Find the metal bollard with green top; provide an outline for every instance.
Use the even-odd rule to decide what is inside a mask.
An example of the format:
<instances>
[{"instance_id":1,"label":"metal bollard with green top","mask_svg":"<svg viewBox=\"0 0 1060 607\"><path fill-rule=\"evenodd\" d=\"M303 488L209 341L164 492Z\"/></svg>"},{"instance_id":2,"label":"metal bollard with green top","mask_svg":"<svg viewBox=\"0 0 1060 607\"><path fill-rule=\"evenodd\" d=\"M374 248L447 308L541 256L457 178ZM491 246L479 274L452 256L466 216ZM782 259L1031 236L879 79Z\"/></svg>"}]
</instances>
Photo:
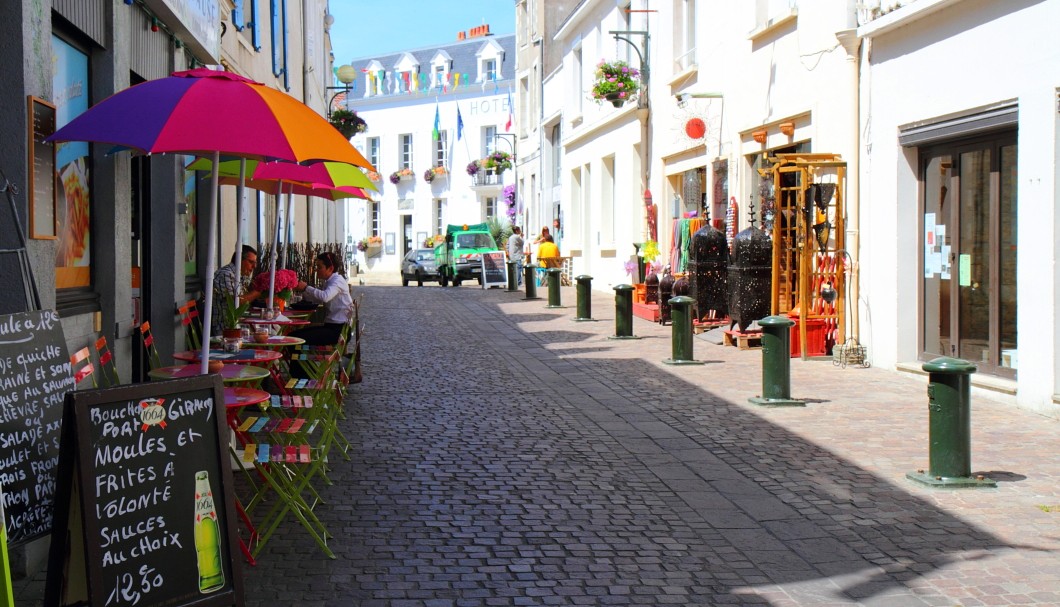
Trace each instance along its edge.
<instances>
[{"instance_id":1,"label":"metal bollard with green top","mask_svg":"<svg viewBox=\"0 0 1060 607\"><path fill-rule=\"evenodd\" d=\"M615 313L616 331L615 335L607 337L609 339L641 339L633 335L632 325L633 295L634 287L627 284L619 284L614 287L615 294Z\"/></svg>"},{"instance_id":2,"label":"metal bollard with green top","mask_svg":"<svg viewBox=\"0 0 1060 607\"><path fill-rule=\"evenodd\" d=\"M577 322L590 321L595 321L591 316L591 285L592 277L588 275L580 275L575 278L576 283L577 305L577 315L573 320Z\"/></svg>"},{"instance_id":3,"label":"metal bollard with green top","mask_svg":"<svg viewBox=\"0 0 1060 607\"><path fill-rule=\"evenodd\" d=\"M692 326L691 305L696 301L689 296L678 296L668 300L671 308L672 344L672 358L662 360L663 364L678 365L695 365L704 364L704 361L696 361L693 357Z\"/></svg>"},{"instance_id":4,"label":"metal bollard with green top","mask_svg":"<svg viewBox=\"0 0 1060 607\"><path fill-rule=\"evenodd\" d=\"M537 296L536 287L535 273L536 267L528 264L524 266L524 270L525 300L534 300L541 299Z\"/></svg>"},{"instance_id":5,"label":"metal bollard with green top","mask_svg":"<svg viewBox=\"0 0 1060 607\"><path fill-rule=\"evenodd\" d=\"M550 268L546 271L548 278L548 303L547 308L562 308L560 291L562 268Z\"/></svg>"},{"instance_id":6,"label":"metal bollard with green top","mask_svg":"<svg viewBox=\"0 0 1060 607\"><path fill-rule=\"evenodd\" d=\"M970 441L970 375L976 371L976 366L968 361L947 357L939 357L922 365L923 370L929 373L928 396L929 420L929 466L927 472L923 470L907 473L907 478L926 485L948 488L996 487L995 481L981 476L971 477Z\"/></svg>"},{"instance_id":7,"label":"metal bollard with green top","mask_svg":"<svg viewBox=\"0 0 1060 607\"><path fill-rule=\"evenodd\" d=\"M790 327L796 323L785 316L770 316L757 321L762 330L762 395L750 398L749 403L765 406L805 406L805 402L791 398L790 381Z\"/></svg>"},{"instance_id":8,"label":"metal bollard with green top","mask_svg":"<svg viewBox=\"0 0 1060 607\"><path fill-rule=\"evenodd\" d=\"M509 259L507 262L507 287L506 292L514 292L518 290L517 283L517 261Z\"/></svg>"}]
</instances>

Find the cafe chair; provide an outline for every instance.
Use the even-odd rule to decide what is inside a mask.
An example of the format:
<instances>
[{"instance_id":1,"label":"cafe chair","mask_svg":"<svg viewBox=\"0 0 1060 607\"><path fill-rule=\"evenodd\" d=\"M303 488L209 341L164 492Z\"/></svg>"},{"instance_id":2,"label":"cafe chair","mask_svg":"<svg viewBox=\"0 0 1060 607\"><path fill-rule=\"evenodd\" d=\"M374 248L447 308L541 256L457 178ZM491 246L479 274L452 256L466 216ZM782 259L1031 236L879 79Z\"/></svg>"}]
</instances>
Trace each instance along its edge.
<instances>
[{"instance_id":1,"label":"cafe chair","mask_svg":"<svg viewBox=\"0 0 1060 607\"><path fill-rule=\"evenodd\" d=\"M162 367L161 359L154 341L149 320L144 322L138 329L140 334L142 344L148 359L150 369L156 369Z\"/></svg>"},{"instance_id":2,"label":"cafe chair","mask_svg":"<svg viewBox=\"0 0 1060 607\"><path fill-rule=\"evenodd\" d=\"M178 308L180 314L181 322L185 332L185 344L187 350L197 350L201 349L201 323L196 300L190 300Z\"/></svg>"},{"instance_id":3,"label":"cafe chair","mask_svg":"<svg viewBox=\"0 0 1060 607\"><path fill-rule=\"evenodd\" d=\"M87 378L91 378L91 388L98 388L94 374L94 366L90 358L90 351L87 346L70 355L70 364L75 384L75 388L81 388L81 383Z\"/></svg>"},{"instance_id":4,"label":"cafe chair","mask_svg":"<svg viewBox=\"0 0 1060 607\"><path fill-rule=\"evenodd\" d=\"M120 385L120 380L112 353L110 349L105 334L100 336L95 343L95 348L100 369L99 376L104 387L112 387Z\"/></svg>"},{"instance_id":5,"label":"cafe chair","mask_svg":"<svg viewBox=\"0 0 1060 607\"><path fill-rule=\"evenodd\" d=\"M325 501L314 485L315 481L331 484L326 474L329 453L336 441L338 404L334 390L338 353L334 347L302 345L291 356L305 367L310 378L290 378L285 386L289 394L274 396L261 406L258 413L246 412L236 429L241 438L243 462L254 466L263 482L257 482L254 494L244 505L244 510L256 520L256 537L252 539L252 553L255 559L286 518L293 515L328 557L336 558L326 542L332 537L314 510Z\"/></svg>"}]
</instances>

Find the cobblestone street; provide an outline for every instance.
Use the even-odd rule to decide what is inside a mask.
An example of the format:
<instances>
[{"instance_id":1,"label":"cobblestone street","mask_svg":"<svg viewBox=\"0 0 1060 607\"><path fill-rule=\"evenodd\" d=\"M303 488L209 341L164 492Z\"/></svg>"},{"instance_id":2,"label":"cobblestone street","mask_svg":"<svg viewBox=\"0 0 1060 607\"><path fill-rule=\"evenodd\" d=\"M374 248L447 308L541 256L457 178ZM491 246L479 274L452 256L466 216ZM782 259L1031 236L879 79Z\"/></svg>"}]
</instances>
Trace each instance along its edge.
<instances>
[{"instance_id":1,"label":"cobblestone street","mask_svg":"<svg viewBox=\"0 0 1060 607\"><path fill-rule=\"evenodd\" d=\"M257 567L243 567L248 605L440 607L503 605L767 605L775 607L845 605L895 606L1060 605L1060 470L1055 461L1060 423L980 396L972 399L972 469L998 480L997 489L933 490L906 481L904 473L927 466L927 411L924 378L880 369L838 368L829 361L792 361L792 396L809 400L805 408L765 409L746 403L760 392L761 353L694 340L695 356L704 366L668 367L671 328L635 320L638 341L607 340L614 331L613 296L594 293L594 322L573 323L575 289L563 289L563 310L500 289L363 286L364 382L351 388L343 430L353 444L352 461L335 461L318 512L335 537L328 543L338 557L329 561L293 520L268 545Z\"/></svg>"}]
</instances>

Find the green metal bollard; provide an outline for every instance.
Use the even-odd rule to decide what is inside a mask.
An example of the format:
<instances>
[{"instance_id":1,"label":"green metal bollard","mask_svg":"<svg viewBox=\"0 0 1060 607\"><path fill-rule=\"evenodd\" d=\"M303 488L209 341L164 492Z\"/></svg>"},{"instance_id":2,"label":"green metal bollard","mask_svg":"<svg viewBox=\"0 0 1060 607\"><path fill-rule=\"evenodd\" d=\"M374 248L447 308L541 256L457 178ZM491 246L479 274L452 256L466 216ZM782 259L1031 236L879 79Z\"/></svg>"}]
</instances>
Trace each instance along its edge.
<instances>
[{"instance_id":1,"label":"green metal bollard","mask_svg":"<svg viewBox=\"0 0 1060 607\"><path fill-rule=\"evenodd\" d=\"M634 287L627 284L621 284L614 287L615 294L615 311L616 334L607 338L610 339L641 339L633 335L632 325L633 323L633 302L632 302Z\"/></svg>"},{"instance_id":2,"label":"green metal bollard","mask_svg":"<svg viewBox=\"0 0 1060 607\"><path fill-rule=\"evenodd\" d=\"M805 401L791 399L790 382L790 327L796 323L785 316L770 316L758 321L758 325L762 328L762 395L750 398L749 403L766 406L805 406Z\"/></svg>"},{"instance_id":3,"label":"green metal bollard","mask_svg":"<svg viewBox=\"0 0 1060 607\"><path fill-rule=\"evenodd\" d=\"M536 300L540 299L537 295L536 290L535 271L536 267L528 264L524 266L524 270L525 300Z\"/></svg>"},{"instance_id":4,"label":"green metal bollard","mask_svg":"<svg viewBox=\"0 0 1060 607\"><path fill-rule=\"evenodd\" d=\"M514 292L518 290L517 285L517 262L513 260L509 260L506 262L507 266L507 287L506 292Z\"/></svg>"},{"instance_id":5,"label":"green metal bollard","mask_svg":"<svg viewBox=\"0 0 1060 607\"><path fill-rule=\"evenodd\" d=\"M560 287L562 270L561 268L549 268L546 272L548 276L548 304L545 308L562 308L561 301Z\"/></svg>"},{"instance_id":6,"label":"green metal bollard","mask_svg":"<svg viewBox=\"0 0 1060 607\"><path fill-rule=\"evenodd\" d=\"M580 275L575 278L576 282L577 304L577 315L573 320L577 322L590 321L595 321L591 316L591 285L592 277L587 275Z\"/></svg>"},{"instance_id":7,"label":"green metal bollard","mask_svg":"<svg viewBox=\"0 0 1060 607\"><path fill-rule=\"evenodd\" d=\"M693 353L691 305L696 301L689 296L678 296L668 300L671 307L672 345L672 354L671 358L663 360L663 363L673 365L697 365L704 364L704 362L694 360Z\"/></svg>"},{"instance_id":8,"label":"green metal bollard","mask_svg":"<svg viewBox=\"0 0 1060 607\"><path fill-rule=\"evenodd\" d=\"M947 357L940 357L923 364L922 368L929 373L928 395L929 405L929 466L926 474L923 470L907 473L907 478L929 486L949 488L963 488L996 487L995 481L980 475L971 477L970 439L970 375L976 371L976 366L968 361Z\"/></svg>"}]
</instances>

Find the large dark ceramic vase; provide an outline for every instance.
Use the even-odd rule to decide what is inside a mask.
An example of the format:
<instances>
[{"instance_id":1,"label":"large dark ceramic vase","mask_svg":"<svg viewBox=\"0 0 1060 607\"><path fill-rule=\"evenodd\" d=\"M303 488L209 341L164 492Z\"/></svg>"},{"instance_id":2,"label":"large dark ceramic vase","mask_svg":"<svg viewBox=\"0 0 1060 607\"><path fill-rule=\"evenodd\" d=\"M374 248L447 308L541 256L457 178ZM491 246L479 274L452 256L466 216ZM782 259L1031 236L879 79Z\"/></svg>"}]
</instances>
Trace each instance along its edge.
<instances>
[{"instance_id":1,"label":"large dark ceramic vase","mask_svg":"<svg viewBox=\"0 0 1060 607\"><path fill-rule=\"evenodd\" d=\"M729 326L739 325L740 331L745 331L750 324L771 314L772 262L772 240L762 231L752 226L742 231L735 236L732 259L728 268L728 283L729 291L728 310L731 321Z\"/></svg>"},{"instance_id":2,"label":"large dark ceramic vase","mask_svg":"<svg viewBox=\"0 0 1060 607\"><path fill-rule=\"evenodd\" d=\"M696 301L697 317L701 319L707 317L722 318L728 314L728 277L729 249L724 233L707 223L692 235L688 273L690 280L690 296Z\"/></svg>"}]
</instances>

